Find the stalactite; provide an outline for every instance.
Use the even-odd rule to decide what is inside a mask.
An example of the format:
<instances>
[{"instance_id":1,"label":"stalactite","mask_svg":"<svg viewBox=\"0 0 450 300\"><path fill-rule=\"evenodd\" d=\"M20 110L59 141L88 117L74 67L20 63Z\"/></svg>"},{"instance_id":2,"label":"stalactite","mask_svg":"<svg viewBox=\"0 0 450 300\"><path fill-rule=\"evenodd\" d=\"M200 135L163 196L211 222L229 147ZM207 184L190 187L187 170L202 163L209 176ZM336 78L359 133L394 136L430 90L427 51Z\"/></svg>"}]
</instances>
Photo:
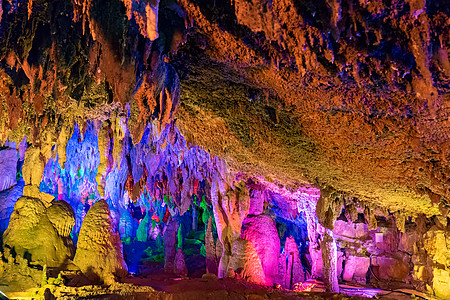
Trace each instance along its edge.
<instances>
[{"instance_id":1,"label":"stalactite","mask_svg":"<svg viewBox=\"0 0 450 300\"><path fill-rule=\"evenodd\" d=\"M317 203L316 210L317 215L319 222L325 227L330 229L334 229L334 222L341 213L342 206L344 202L343 197L335 193L331 188L321 190L321 195Z\"/></svg>"},{"instance_id":2,"label":"stalactite","mask_svg":"<svg viewBox=\"0 0 450 300\"><path fill-rule=\"evenodd\" d=\"M111 118L113 134L113 152L112 156L114 160L114 164L119 168L121 163L123 148L123 141L125 137L124 122L124 120L119 116L115 114Z\"/></svg>"},{"instance_id":3,"label":"stalactite","mask_svg":"<svg viewBox=\"0 0 450 300\"><path fill-rule=\"evenodd\" d=\"M368 226L369 230L373 230L377 229L378 225L377 224L377 220L374 213L373 208L371 208L367 206L365 206L364 211L364 215L366 223Z\"/></svg>"},{"instance_id":4,"label":"stalactite","mask_svg":"<svg viewBox=\"0 0 450 300\"><path fill-rule=\"evenodd\" d=\"M344 211L346 217L348 221L353 222L355 222L358 218L358 210L357 210L355 205L353 202L353 200L350 200L348 204L346 203Z\"/></svg>"},{"instance_id":5,"label":"stalactite","mask_svg":"<svg viewBox=\"0 0 450 300\"><path fill-rule=\"evenodd\" d=\"M104 173L106 172L108 159L109 155L109 145L110 147L109 138L109 128L105 128L105 124L101 123L98 135L98 147L100 155L100 163L97 172L96 178L97 186L100 196L104 196L104 192L105 182L106 177Z\"/></svg>"},{"instance_id":6,"label":"stalactite","mask_svg":"<svg viewBox=\"0 0 450 300\"><path fill-rule=\"evenodd\" d=\"M406 217L404 213L399 211L395 211L394 214L395 223L399 231L403 233L405 232L405 219Z\"/></svg>"},{"instance_id":7,"label":"stalactite","mask_svg":"<svg viewBox=\"0 0 450 300\"><path fill-rule=\"evenodd\" d=\"M56 144L58 156L59 164L60 164L62 168L64 168L66 160L66 150L67 144L69 140L72 135L73 126L68 125L70 124L65 123L60 129Z\"/></svg>"}]
</instances>

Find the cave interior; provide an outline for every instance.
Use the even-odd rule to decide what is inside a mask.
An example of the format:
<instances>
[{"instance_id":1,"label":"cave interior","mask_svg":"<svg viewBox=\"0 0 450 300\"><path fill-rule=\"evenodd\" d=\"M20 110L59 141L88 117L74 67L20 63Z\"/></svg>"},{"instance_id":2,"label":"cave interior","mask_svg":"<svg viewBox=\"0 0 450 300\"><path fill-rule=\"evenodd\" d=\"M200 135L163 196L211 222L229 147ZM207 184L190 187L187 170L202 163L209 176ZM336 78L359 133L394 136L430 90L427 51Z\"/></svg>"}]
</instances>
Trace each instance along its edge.
<instances>
[{"instance_id":1,"label":"cave interior","mask_svg":"<svg viewBox=\"0 0 450 300\"><path fill-rule=\"evenodd\" d=\"M450 299L450 8L444 0L43 0L0 0L0 298L85 299L226 299Z\"/></svg>"}]
</instances>

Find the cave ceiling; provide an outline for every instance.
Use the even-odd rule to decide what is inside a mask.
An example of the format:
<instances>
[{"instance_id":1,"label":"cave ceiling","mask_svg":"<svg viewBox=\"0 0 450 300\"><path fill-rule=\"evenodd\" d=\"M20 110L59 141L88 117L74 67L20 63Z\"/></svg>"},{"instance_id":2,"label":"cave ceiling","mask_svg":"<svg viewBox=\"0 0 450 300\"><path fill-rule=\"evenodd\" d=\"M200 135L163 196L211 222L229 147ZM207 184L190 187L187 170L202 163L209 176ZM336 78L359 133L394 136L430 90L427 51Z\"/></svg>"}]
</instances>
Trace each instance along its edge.
<instances>
[{"instance_id":1,"label":"cave ceiling","mask_svg":"<svg viewBox=\"0 0 450 300\"><path fill-rule=\"evenodd\" d=\"M159 119L162 125L174 119L188 143L200 145L210 153L226 160L231 169L291 187L313 185L329 192L335 191L390 210L434 215L447 209L450 199L450 62L450 12L445 0L424 1L418 0L367 1L347 0L245 0L223 1L198 0L124 1L115 0L51 1L0 1L0 139L20 142L25 135L29 144L41 148L41 160L53 156L51 148L69 136L75 120L82 127L88 119L106 123L114 116L126 116L133 140L138 143L148 121ZM155 79L163 75L174 79L162 89L173 89L172 110L164 111L153 95L162 90ZM171 67L157 76L157 62L168 62ZM179 92L174 86L179 79Z\"/></svg>"}]
</instances>

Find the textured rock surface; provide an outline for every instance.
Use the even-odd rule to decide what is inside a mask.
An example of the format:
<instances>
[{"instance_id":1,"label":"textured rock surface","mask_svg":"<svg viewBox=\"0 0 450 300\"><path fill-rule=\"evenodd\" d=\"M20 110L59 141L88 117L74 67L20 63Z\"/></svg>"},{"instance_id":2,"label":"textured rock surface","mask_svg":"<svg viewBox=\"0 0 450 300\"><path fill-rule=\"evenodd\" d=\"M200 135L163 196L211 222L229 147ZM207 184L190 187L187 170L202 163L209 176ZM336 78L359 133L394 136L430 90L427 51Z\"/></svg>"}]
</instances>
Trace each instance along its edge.
<instances>
[{"instance_id":1,"label":"textured rock surface","mask_svg":"<svg viewBox=\"0 0 450 300\"><path fill-rule=\"evenodd\" d=\"M177 4L155 1L116 1L106 9L100 1L68 2L63 5L34 6L5 4L9 13L2 20L2 33L15 32L1 40L1 136L19 142L26 134L30 144L24 170L26 185L33 184L39 178L55 141L62 164L66 161L63 149L74 120L110 120L116 137L120 136L113 114L122 114L127 103L130 109L130 133L134 141L139 141L148 121L154 116L164 125L177 110L178 95L176 71L180 73L182 103L177 119L188 139L229 160L231 166L296 184L307 180L342 191L392 209L437 214L437 209L430 204L449 198L447 184L448 138L448 9L437 0L425 2L398 1L394 4L329 1L321 3L280 0L270 3L258 0L216 4L183 0ZM163 58L185 41L186 45L169 59L175 70ZM63 41L69 37L73 39L73 47L61 48ZM60 11L61 18L46 18L52 11ZM66 62L66 57L75 57L78 64ZM123 150L115 148L113 155L116 159ZM119 145L123 142L117 137L112 143ZM140 72L136 83L135 64ZM37 19L46 21L33 25ZM188 30L190 39L183 35Z\"/></svg>"},{"instance_id":2,"label":"textured rock surface","mask_svg":"<svg viewBox=\"0 0 450 300\"><path fill-rule=\"evenodd\" d=\"M450 239L447 231L442 231L435 227L433 227L425 234L424 247L433 262L433 279L432 284L436 295L444 299L450 297L449 283L450 281ZM421 273L419 270L418 274L420 277ZM426 273L424 278L426 280Z\"/></svg>"},{"instance_id":3,"label":"textured rock surface","mask_svg":"<svg viewBox=\"0 0 450 300\"><path fill-rule=\"evenodd\" d=\"M65 201L57 201L47 208L39 199L26 197L22 197L15 204L8 228L3 235L3 246L12 250L17 254L23 257L28 257L29 260L42 266L46 265L49 267L60 267L74 257L75 248L70 237L70 233L75 223L75 217L72 208Z\"/></svg>"},{"instance_id":4,"label":"textured rock surface","mask_svg":"<svg viewBox=\"0 0 450 300\"><path fill-rule=\"evenodd\" d=\"M360 281L357 279L363 279L365 280L368 269L370 265L370 258L366 257L363 257L351 256L345 261L345 265L342 276L344 281L353 281L353 280L355 276L355 280Z\"/></svg>"},{"instance_id":5,"label":"textured rock surface","mask_svg":"<svg viewBox=\"0 0 450 300\"><path fill-rule=\"evenodd\" d=\"M0 150L0 192L10 188L17 184L17 165L18 157L16 149L7 148Z\"/></svg>"},{"instance_id":6,"label":"textured rock surface","mask_svg":"<svg viewBox=\"0 0 450 300\"><path fill-rule=\"evenodd\" d=\"M176 267L175 263L175 259L177 254L177 233L179 228L179 224L177 223L175 219L170 219L163 236L164 244L164 268L165 272L169 273L173 273Z\"/></svg>"},{"instance_id":7,"label":"textured rock surface","mask_svg":"<svg viewBox=\"0 0 450 300\"><path fill-rule=\"evenodd\" d=\"M335 241L331 232L326 231L322 240L321 243L322 256L323 264L324 282L326 291L335 293L339 293L339 287L337 273L338 273L337 266L337 252L336 245Z\"/></svg>"},{"instance_id":8,"label":"textured rock surface","mask_svg":"<svg viewBox=\"0 0 450 300\"><path fill-rule=\"evenodd\" d=\"M187 72L182 87L180 117L188 133L199 143L224 156L234 156L238 162L261 166L262 170L282 176L317 178L319 183L393 209L424 212L431 215L437 212L430 204L447 194L446 181L437 171L446 169L448 128L446 124L448 85L445 68L434 69L432 65L440 65L439 59L431 54L427 45L436 44L435 53L439 52L441 42L434 38L425 38L434 32L448 43L448 35L443 33L440 21L449 20L445 10L436 1L426 2L426 9L410 6L407 1L398 1L394 6L378 3L359 3L352 0L348 6L336 1L322 3L287 1L275 1L272 6L265 1L238 1L231 7L224 5L217 9L221 13L238 13L237 20L253 31L244 33L225 18L218 22L213 8L205 4L194 4L187 0L181 2L201 33L210 38L206 54L222 62L216 65L209 63L207 56L200 60L194 76ZM243 79L227 68L229 64L251 67L240 71L246 75ZM224 99L209 92L211 81L215 82L214 90L221 90L223 94L234 94L232 98ZM223 110L231 103L240 103L241 108L230 114ZM436 156L439 166L427 167L426 157ZM277 132L270 124L293 130L289 132ZM286 107L278 107L275 94L286 103ZM221 141L217 132L225 132L229 139ZM247 87L252 85L265 90L257 93ZM195 123L197 111L202 117L202 123ZM272 68L261 70L257 66L272 64ZM257 12L264 12L261 17L251 19ZM276 40L271 40L275 31L280 35ZM244 117L239 111L246 111L251 118ZM231 77L233 86L227 86Z\"/></svg>"},{"instance_id":9,"label":"textured rock surface","mask_svg":"<svg viewBox=\"0 0 450 300\"><path fill-rule=\"evenodd\" d=\"M258 284L267 285L271 284L270 282L266 281L266 277L264 271L261 260L252 242L238 238L233 242L232 249L232 254L229 260L228 268L227 272L229 277L237 276L250 282Z\"/></svg>"},{"instance_id":10,"label":"textured rock surface","mask_svg":"<svg viewBox=\"0 0 450 300\"><path fill-rule=\"evenodd\" d=\"M278 258L280 251L280 241L275 223L269 216L265 215L252 216L250 215L243 221L241 238L252 243L260 259L264 271L266 284L271 286L278 272ZM298 248L297 250L297 260L298 258Z\"/></svg>"},{"instance_id":11,"label":"textured rock surface","mask_svg":"<svg viewBox=\"0 0 450 300\"><path fill-rule=\"evenodd\" d=\"M293 287L296 283L303 282L306 280L305 272L304 272L300 257L298 246L292 236L291 236L286 239L284 252L286 257L285 275L284 282L285 282L284 286L289 289Z\"/></svg>"},{"instance_id":12,"label":"textured rock surface","mask_svg":"<svg viewBox=\"0 0 450 300\"><path fill-rule=\"evenodd\" d=\"M178 248L175 256L174 263L174 273L177 275L185 277L188 275L188 271L185 263L184 256L184 255L181 248Z\"/></svg>"},{"instance_id":13,"label":"textured rock surface","mask_svg":"<svg viewBox=\"0 0 450 300\"><path fill-rule=\"evenodd\" d=\"M154 1L116 1L105 9L101 1L66 2L62 5L33 5L33 1L26 1L27 6L4 2L7 13L2 18L0 53L1 66L1 140L9 138L17 143L27 134L30 145L25 182L32 184L38 178L56 143L61 162L65 162L63 147L75 121L108 120L117 129L113 114L123 114L127 103L130 110L130 136L138 142L149 119L154 118L166 125L177 111L179 92L182 102L178 115L178 122L189 141L198 144L227 159L233 168L247 170L293 184L310 181L342 191L391 209L438 214L433 204L449 197L448 182L448 61L448 10L439 0L418 2L401 0L392 5L376 2L370 3L330 1L325 2L281 0L271 2L255 0L214 3L183 0L177 3ZM60 47L70 37L73 45L68 48ZM57 11L61 17L53 19L46 16ZM176 72L180 73L181 91L177 86ZM115 149L113 155L116 159L123 149ZM121 144L122 140L115 138L113 144ZM112 130L117 138L120 130ZM31 172L29 164L37 166ZM135 64L139 73L136 81Z\"/></svg>"},{"instance_id":14,"label":"textured rock surface","mask_svg":"<svg viewBox=\"0 0 450 300\"><path fill-rule=\"evenodd\" d=\"M123 259L122 246L119 236L112 225L109 207L105 200L100 200L93 205L88 212L82 224L78 240L76 253L73 261L88 278L95 281L101 281L111 285L115 280L115 276L121 277L127 275L127 267Z\"/></svg>"},{"instance_id":15,"label":"textured rock surface","mask_svg":"<svg viewBox=\"0 0 450 300\"><path fill-rule=\"evenodd\" d=\"M217 274L218 261L216 253L216 244L215 244L212 232L212 216L211 216L208 221L207 225L207 229L205 237L205 248L206 268L206 272L208 273ZM220 242L219 239L218 242Z\"/></svg>"},{"instance_id":16,"label":"textured rock surface","mask_svg":"<svg viewBox=\"0 0 450 300\"><path fill-rule=\"evenodd\" d=\"M4 232L8 226L8 224L16 202L23 194L23 186L24 184L22 180L17 185L10 189L0 192L0 232Z\"/></svg>"}]
</instances>

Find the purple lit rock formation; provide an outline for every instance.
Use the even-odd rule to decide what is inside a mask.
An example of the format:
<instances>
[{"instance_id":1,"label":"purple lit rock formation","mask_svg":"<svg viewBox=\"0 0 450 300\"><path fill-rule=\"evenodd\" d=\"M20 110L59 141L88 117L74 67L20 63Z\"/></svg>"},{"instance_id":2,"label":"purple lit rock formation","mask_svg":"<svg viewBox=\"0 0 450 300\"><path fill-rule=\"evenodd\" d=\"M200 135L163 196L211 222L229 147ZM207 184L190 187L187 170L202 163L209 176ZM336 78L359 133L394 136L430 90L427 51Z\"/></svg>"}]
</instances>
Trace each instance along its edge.
<instances>
[{"instance_id":1,"label":"purple lit rock formation","mask_svg":"<svg viewBox=\"0 0 450 300\"><path fill-rule=\"evenodd\" d=\"M11 148L8 148L0 150L0 171L2 175L0 181L0 192L8 189L17 184L17 153L16 149Z\"/></svg>"},{"instance_id":2,"label":"purple lit rock formation","mask_svg":"<svg viewBox=\"0 0 450 300\"><path fill-rule=\"evenodd\" d=\"M280 251L280 242L277 230L276 229L275 223L268 215L259 215L257 216L247 216L243 221L241 238L248 241L253 244L261 262L265 277L265 283L272 287L274 278L277 276L278 270L278 258Z\"/></svg>"}]
</instances>

